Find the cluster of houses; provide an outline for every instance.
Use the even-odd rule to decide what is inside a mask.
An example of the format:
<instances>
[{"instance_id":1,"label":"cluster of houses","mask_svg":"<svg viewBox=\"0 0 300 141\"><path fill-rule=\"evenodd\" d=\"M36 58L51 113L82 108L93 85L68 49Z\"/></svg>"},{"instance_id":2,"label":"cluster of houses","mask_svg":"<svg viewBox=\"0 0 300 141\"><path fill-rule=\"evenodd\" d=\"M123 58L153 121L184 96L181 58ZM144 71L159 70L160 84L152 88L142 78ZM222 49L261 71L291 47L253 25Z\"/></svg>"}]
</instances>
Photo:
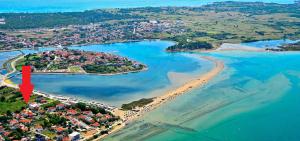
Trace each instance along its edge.
<instances>
[{"instance_id":1,"label":"cluster of houses","mask_svg":"<svg viewBox=\"0 0 300 141\"><path fill-rule=\"evenodd\" d=\"M28 108L25 108L19 112L11 113L11 115L4 115L6 116L10 116L6 122L0 122L0 139L8 139L13 140L18 139L23 141L36 140L42 141L47 140L72 141L76 141L90 138L88 135L89 132L95 133L100 135L106 133L110 130L117 119L111 114L107 112L103 113L93 111L88 108L86 110L82 110L74 105L74 103L62 103L58 102L54 104L49 104L48 100L41 96L37 96L34 102L29 104ZM60 122L53 121L49 118L57 118ZM44 123L47 122L48 124Z\"/></svg>"},{"instance_id":2,"label":"cluster of houses","mask_svg":"<svg viewBox=\"0 0 300 141\"><path fill-rule=\"evenodd\" d=\"M43 56L56 56L55 61L60 61L65 62L67 61L71 63L70 65L78 65L80 66L90 64L105 64L109 63L114 62L118 64L124 63L125 61L129 61L127 58L119 56L112 54L100 52L92 52L77 50L73 50L63 49L61 50L57 50L45 52L44 51Z\"/></svg>"},{"instance_id":3,"label":"cluster of houses","mask_svg":"<svg viewBox=\"0 0 300 141\"><path fill-rule=\"evenodd\" d=\"M151 20L150 21L138 22L136 22L133 24L134 28L133 34L137 39L154 38L153 35L153 33L166 33L172 35L181 34L186 31L185 28L183 28L184 23L183 22L178 20L179 21L161 20L163 21Z\"/></svg>"},{"instance_id":4,"label":"cluster of houses","mask_svg":"<svg viewBox=\"0 0 300 141\"><path fill-rule=\"evenodd\" d=\"M135 61L129 60L128 58L119 56L112 54L100 52L92 52L76 50L63 49L59 49L59 50L48 51L38 54L34 54L32 55L39 55L39 59L38 60L34 59L30 60L31 59L27 59L26 62L32 65L35 72L66 72L71 72L73 71L69 69L75 66L80 69L79 70L75 72L85 72L85 70L81 67L88 65L92 65L99 66L97 65L106 66L114 66L119 67L131 65L134 68L138 68L141 64ZM32 58L30 53L30 55L24 57L27 58ZM42 67L41 68L41 64L46 64ZM58 67L53 67L53 66L57 66Z\"/></svg>"},{"instance_id":5,"label":"cluster of houses","mask_svg":"<svg viewBox=\"0 0 300 141\"><path fill-rule=\"evenodd\" d=\"M162 21L150 20L151 21L125 22L119 22L107 24L108 23L100 24L97 23L88 25L71 25L67 27L62 28L46 29L34 29L23 31L16 31L12 34L6 34L6 32L0 32L0 41L3 45L2 49L8 49L29 48L49 46L65 46L83 44L88 44L103 43L123 41L134 40L158 38L154 37L154 33L165 33L174 35L182 33L186 30L184 28L180 28L184 24L180 21L174 21L166 20ZM46 35L50 36L43 36L43 32Z\"/></svg>"}]
</instances>

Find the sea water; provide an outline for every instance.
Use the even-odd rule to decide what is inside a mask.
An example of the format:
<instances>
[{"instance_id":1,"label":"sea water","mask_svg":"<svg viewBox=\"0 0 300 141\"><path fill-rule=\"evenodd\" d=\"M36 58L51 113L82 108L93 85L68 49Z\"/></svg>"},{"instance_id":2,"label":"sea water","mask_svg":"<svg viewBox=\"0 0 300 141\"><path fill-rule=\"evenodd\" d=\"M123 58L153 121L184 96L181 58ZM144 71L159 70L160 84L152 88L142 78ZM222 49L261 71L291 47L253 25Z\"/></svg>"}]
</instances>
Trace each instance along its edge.
<instances>
[{"instance_id":1,"label":"sea water","mask_svg":"<svg viewBox=\"0 0 300 141\"><path fill-rule=\"evenodd\" d=\"M83 47L70 47L76 49L81 49L93 51L102 51L114 53L128 57L144 63L149 66L149 71L125 75L109 76L79 75L33 75L33 81L37 89L49 92L55 92L61 95L75 95L92 99L98 99L106 101L117 101L121 102L123 98L128 100L141 97L154 96L150 93L158 89L171 89L172 85L171 80L168 76L169 72L176 72L180 74L190 74L195 77L197 73L204 73L210 69L212 64L206 61L196 59L201 56L211 56L224 61L225 65L224 71L203 87L195 89L187 94L180 96L146 115L140 119L130 124L123 129L109 136L106 140L199 140L244 141L263 140L298 141L300 137L299 133L300 131L300 97L299 93L300 85L300 62L299 60L300 52L247 52L235 51L202 53L189 55L180 53L172 54L164 52L165 48L173 44L172 42L160 41L146 41L142 42L109 44L107 45L94 45ZM260 44L269 44L270 41L260 42ZM254 46L258 43L254 42L248 46ZM163 94L160 91L156 94Z\"/></svg>"},{"instance_id":2,"label":"sea water","mask_svg":"<svg viewBox=\"0 0 300 141\"><path fill-rule=\"evenodd\" d=\"M282 39L278 40L267 40L259 41L244 43L240 43L243 45L252 47L263 48L277 48L282 45L287 44L295 43L300 41L300 40L293 40L285 39Z\"/></svg>"},{"instance_id":3,"label":"sea water","mask_svg":"<svg viewBox=\"0 0 300 141\"><path fill-rule=\"evenodd\" d=\"M7 60L12 59L17 56L21 54L20 52L16 51L12 51L8 52L0 52L0 73L1 75L5 75L7 73L6 66L4 66L6 61L9 61Z\"/></svg>"},{"instance_id":4,"label":"sea water","mask_svg":"<svg viewBox=\"0 0 300 141\"><path fill-rule=\"evenodd\" d=\"M146 7L150 7L173 6L200 6L205 4L209 4L215 2L228 1L226 0L0 0L0 13L19 12L28 12L33 13L37 12L41 13L50 12L69 12L89 10L93 9L106 8L125 8ZM295 2L293 0L234 0L232 1L254 2L258 1L259 2L270 2L286 4Z\"/></svg>"},{"instance_id":5,"label":"sea water","mask_svg":"<svg viewBox=\"0 0 300 141\"><path fill-rule=\"evenodd\" d=\"M143 98L155 97L164 93L167 91L179 86L210 69L212 65L212 63L190 54L182 53L169 53L165 51L167 47L174 44L173 42L165 41L142 41L140 42L133 42L99 45L77 46L70 47L70 49L75 49L98 52L106 52L120 55L144 64L149 68L147 70L135 73L131 73L118 75L112 75L104 76L93 74L88 75L80 74L76 75L68 74L32 74L32 81L36 89L47 93L85 99L88 100L93 100L114 105L119 105ZM21 83L21 76L16 77L12 80L17 83ZM37 52L33 50L23 50L26 54ZM41 51L49 50L54 48L43 48Z\"/></svg>"},{"instance_id":6,"label":"sea water","mask_svg":"<svg viewBox=\"0 0 300 141\"><path fill-rule=\"evenodd\" d=\"M142 118L128 125L124 129L109 136L106 140L167 140L186 140L221 141L252 141L256 140L263 141L273 141L277 140L284 141L298 141L300 138L300 92L300 59L299 61L300 52L246 52L231 51L225 52L199 54L199 56L211 56L223 60L226 66L223 72L205 86L194 90L184 95L180 96L155 110L147 114Z\"/></svg>"}]
</instances>

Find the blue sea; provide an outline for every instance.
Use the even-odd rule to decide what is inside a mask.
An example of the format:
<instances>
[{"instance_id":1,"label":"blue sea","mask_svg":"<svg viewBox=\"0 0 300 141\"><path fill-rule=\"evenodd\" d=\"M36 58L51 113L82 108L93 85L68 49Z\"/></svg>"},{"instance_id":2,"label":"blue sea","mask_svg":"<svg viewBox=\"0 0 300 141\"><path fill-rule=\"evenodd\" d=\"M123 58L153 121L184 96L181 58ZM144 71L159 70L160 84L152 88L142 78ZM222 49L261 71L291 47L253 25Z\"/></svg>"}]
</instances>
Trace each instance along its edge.
<instances>
[{"instance_id":1,"label":"blue sea","mask_svg":"<svg viewBox=\"0 0 300 141\"><path fill-rule=\"evenodd\" d=\"M124 129L109 136L106 140L144 140L155 141L159 140L170 141L194 140L205 141L299 141L300 137L300 96L299 92L300 88L300 52L253 52L229 51L226 52L199 53L198 56L211 56L223 60L226 66L224 71L206 86L194 90L173 100L153 111L149 113L144 117L136 121L131 123ZM248 43L248 45L254 47L258 44L263 44L268 45L271 41L259 42ZM282 44L282 40L272 41L272 44Z\"/></svg>"},{"instance_id":2,"label":"blue sea","mask_svg":"<svg viewBox=\"0 0 300 141\"><path fill-rule=\"evenodd\" d=\"M198 58L202 56L210 56L224 61L226 67L223 72L203 87L195 89L165 104L136 121L131 123L122 130L110 135L106 140L147 140L151 141L162 140L172 140L235 141L299 141L300 137L300 97L299 93L300 87L300 52L251 52L233 51L187 54L189 53L165 53L165 48L175 43L157 40L127 43L120 43L101 45L92 45L80 47L69 47L75 49L115 53L144 63L150 67L148 71L123 75L110 76L88 75L33 75L32 80L36 89L60 95L74 96L92 100L101 101L116 105L144 97L153 97L182 84L206 72L212 68L212 63ZM287 42L282 40L274 40L249 43L246 45L255 47L264 46L278 46ZM0 53L0 60L7 58L16 52L10 53ZM14 78L15 83L20 83L20 78ZM31 50L23 50L27 53L36 52ZM54 48L47 48L42 50L50 50Z\"/></svg>"},{"instance_id":3,"label":"blue sea","mask_svg":"<svg viewBox=\"0 0 300 141\"><path fill-rule=\"evenodd\" d=\"M0 13L19 12L28 12L32 13L36 12L40 13L51 12L67 12L82 11L94 9L113 8L125 8L146 7L150 7L173 6L199 6L216 2L227 1L229 0L0 0ZM254 1L263 2L270 2L286 4L293 3L295 0L231 0L235 1L256 2Z\"/></svg>"},{"instance_id":4,"label":"blue sea","mask_svg":"<svg viewBox=\"0 0 300 141\"><path fill-rule=\"evenodd\" d=\"M155 141L159 140L170 141L194 140L207 141L300 141L300 133L300 52L244 52L238 51L203 53L193 54L181 53L173 54L164 52L165 48L174 43L166 41L145 41L141 42L108 44L104 45L90 45L82 47L70 47L77 49L115 53L145 63L150 69L143 72L111 76L87 75L33 75L32 80L36 89L50 93L99 101L119 106L124 103L146 97L154 97L174 88L208 71L212 67L211 63L198 58L202 56L211 56L223 60L226 66L224 71L202 88L198 88L169 102L134 122L129 124L126 128L109 136L106 140L144 140ZM0 13L17 12L42 12L61 12L80 11L103 8L124 8L170 6L197 6L228 0L47 0L0 0ZM273 40L248 43L244 45L256 47L275 47L287 42L285 40ZM20 52L0 52L0 65L10 58L17 56ZM236 0L240 1L249 1L272 2L286 4L293 3L295 0ZM20 84L20 76L12 80ZM23 50L28 54L36 51ZM47 48L42 50L50 50L54 48ZM7 71L1 70L2 75Z\"/></svg>"}]
</instances>

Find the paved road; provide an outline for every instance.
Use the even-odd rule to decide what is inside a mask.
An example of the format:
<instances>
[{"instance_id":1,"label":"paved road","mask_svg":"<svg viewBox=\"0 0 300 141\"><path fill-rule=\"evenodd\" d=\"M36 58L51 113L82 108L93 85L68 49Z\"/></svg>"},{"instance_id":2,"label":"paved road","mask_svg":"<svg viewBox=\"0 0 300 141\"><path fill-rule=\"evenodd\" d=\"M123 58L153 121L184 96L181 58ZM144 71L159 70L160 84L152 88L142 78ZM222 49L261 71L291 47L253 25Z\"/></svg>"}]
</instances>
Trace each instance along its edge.
<instances>
[{"instance_id":1,"label":"paved road","mask_svg":"<svg viewBox=\"0 0 300 141\"><path fill-rule=\"evenodd\" d=\"M11 66L13 70L4 75L1 75L0 78L1 82L1 86L6 86L15 88L19 88L18 85L9 83L8 83L4 80L8 79L9 76L17 71L15 67L17 61L23 58L25 56L23 55L21 56L20 56L12 61L11 64Z\"/></svg>"}]
</instances>

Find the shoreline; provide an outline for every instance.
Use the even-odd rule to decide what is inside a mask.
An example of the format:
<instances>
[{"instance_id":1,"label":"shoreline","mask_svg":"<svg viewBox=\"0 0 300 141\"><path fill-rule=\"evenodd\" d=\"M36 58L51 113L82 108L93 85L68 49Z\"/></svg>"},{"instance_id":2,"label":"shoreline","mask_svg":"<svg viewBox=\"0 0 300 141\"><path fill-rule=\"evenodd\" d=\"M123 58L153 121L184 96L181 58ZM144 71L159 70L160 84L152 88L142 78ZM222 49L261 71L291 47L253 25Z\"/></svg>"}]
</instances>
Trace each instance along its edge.
<instances>
[{"instance_id":1,"label":"shoreline","mask_svg":"<svg viewBox=\"0 0 300 141\"><path fill-rule=\"evenodd\" d=\"M216 59L212 57L205 56L201 56L199 57L208 61L212 62L214 67L204 74L202 74L198 77L174 89L169 91L162 95L155 97L154 96L153 102L150 103L142 107L134 109L134 110L125 111L119 108L105 104L100 103L93 101L86 101L75 98L64 96L54 95L45 93L40 91L34 90L34 94L40 95L53 99L55 99L66 102L78 102L93 103L106 108L107 109L116 116L119 116L122 121L122 122L114 126L112 130L107 134L100 136L96 139L102 139L111 134L119 130L120 130L127 125L127 123L132 121L157 108L163 104L170 101L174 99L178 96L185 94L195 88L201 87L216 76L224 69L224 65L223 61ZM15 85L5 82L6 80L10 80L5 77L4 78L3 84L7 86L14 87L19 87ZM17 58L11 62L12 67L15 71L15 65L14 63L20 58ZM72 73L66 73L69 74L74 74ZM60 74L58 73L53 73L56 74ZM144 68L147 69L149 68Z\"/></svg>"},{"instance_id":2,"label":"shoreline","mask_svg":"<svg viewBox=\"0 0 300 141\"><path fill-rule=\"evenodd\" d=\"M206 84L221 72L222 72L225 66L223 61L210 57L205 56L201 56L201 58L210 61L214 63L214 67L209 71L206 73L201 75L195 79L188 82L179 87L174 90L169 91L162 95L154 98L152 102L142 107L137 108L134 110L125 111L121 109L116 109L112 111L113 114L120 117L123 121L124 124L119 125L115 127L116 129L111 131L108 135L117 131L121 129L127 125L127 123L131 122L151 111L168 102L174 99L178 96L185 94L195 88L198 88ZM105 136L98 137L98 139L102 139L107 136L106 134Z\"/></svg>"},{"instance_id":3,"label":"shoreline","mask_svg":"<svg viewBox=\"0 0 300 141\"><path fill-rule=\"evenodd\" d=\"M106 104L105 104L95 101L90 101L88 100L75 97L64 96L52 94L50 94L40 91L34 89L33 92L33 94L40 95L48 98L57 100L65 102L82 102L92 104L102 105L101 106L109 109L113 109L117 107L113 106L110 105ZM2 79L2 81L0 84L1 85L10 87L14 88L19 89L19 86L13 82L12 83L11 79L7 77L17 71L15 67L16 64L15 64L19 59L23 58L23 55L20 55L16 57L9 60L10 65L12 68L12 70L4 75L1 75Z\"/></svg>"},{"instance_id":4,"label":"shoreline","mask_svg":"<svg viewBox=\"0 0 300 141\"><path fill-rule=\"evenodd\" d=\"M146 67L140 70L132 71L125 72L111 73L104 74L98 73L91 73L77 72L79 73L75 72L32 72L32 74L38 74L53 75L92 75L107 76L120 75L125 74L136 73L146 71L148 70L148 67Z\"/></svg>"},{"instance_id":5,"label":"shoreline","mask_svg":"<svg viewBox=\"0 0 300 141\"><path fill-rule=\"evenodd\" d=\"M40 72L42 71L36 72L32 72L32 74L37 74L54 75L94 75L105 76L109 76L125 74L136 73L146 71L149 69L146 65L144 68L140 70L128 71L124 72L110 73L103 74L99 73L95 73L79 72ZM16 63L15 65L16 62L24 57L24 55L19 55L15 57L11 59L10 59L3 63L3 68L4 68L9 71L9 72L4 76L8 76L7 74L10 74L8 75L15 73L17 71L15 67ZM7 64L11 65L10 66L10 68L7 68ZM11 69L13 70L8 70Z\"/></svg>"},{"instance_id":6,"label":"shoreline","mask_svg":"<svg viewBox=\"0 0 300 141\"><path fill-rule=\"evenodd\" d=\"M74 44L67 46L62 46L67 48L78 47L90 46L97 45L110 45L120 43L132 43L146 41L154 41L158 40L165 41L175 42L176 41L162 39L156 38L158 39L148 39L132 40L116 40L116 41L114 40L105 42L93 43L76 44ZM5 50L0 50L0 53L3 52L21 51L24 50L35 50L32 48L23 48L19 49L15 49ZM39 51L39 49L48 48L52 48L59 49L59 47L54 45L51 45L47 46L36 47Z\"/></svg>"},{"instance_id":7,"label":"shoreline","mask_svg":"<svg viewBox=\"0 0 300 141\"><path fill-rule=\"evenodd\" d=\"M200 58L205 59L214 63L214 67L208 72L199 76L199 77L186 83L181 86L180 86L174 90L169 90L171 91L167 92L164 94L153 99L153 102L142 107L138 109L139 111L134 114L134 116L125 116L125 111L119 109L123 114L118 113L115 115L119 115L123 120L124 118L125 122L130 121L138 117L142 114L147 111L152 110L156 108L162 104L168 101L173 99L177 96L184 94L189 91L197 87L203 86L205 84L216 76L224 69L224 62L211 57L201 56L203 57Z\"/></svg>"}]
</instances>

